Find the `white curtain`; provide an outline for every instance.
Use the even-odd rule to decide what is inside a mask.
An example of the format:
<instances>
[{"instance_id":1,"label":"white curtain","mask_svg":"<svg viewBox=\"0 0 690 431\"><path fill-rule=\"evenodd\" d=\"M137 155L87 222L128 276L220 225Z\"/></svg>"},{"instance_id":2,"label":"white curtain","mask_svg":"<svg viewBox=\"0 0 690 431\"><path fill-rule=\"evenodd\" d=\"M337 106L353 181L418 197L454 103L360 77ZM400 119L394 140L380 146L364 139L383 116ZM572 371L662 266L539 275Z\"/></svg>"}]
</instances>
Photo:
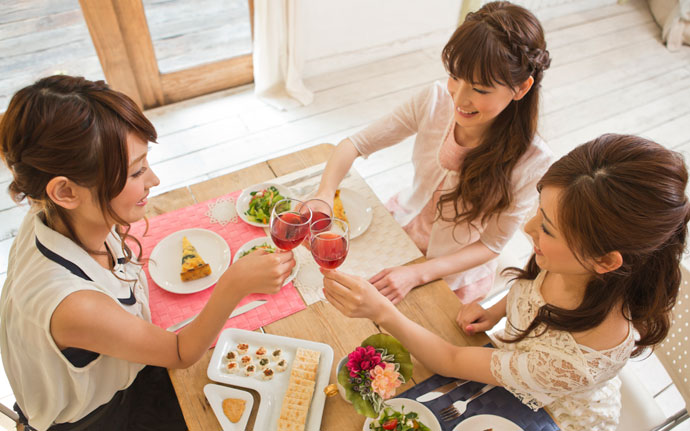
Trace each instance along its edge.
<instances>
[{"instance_id":1,"label":"white curtain","mask_svg":"<svg viewBox=\"0 0 690 431\"><path fill-rule=\"evenodd\" d=\"M302 69L304 61L304 48L303 38L299 29L299 20L297 10L299 0L254 0L254 44L253 61L255 88L255 94L263 100L278 109L284 110L302 105L309 105L313 100L313 93L306 88L302 81Z\"/></svg>"}]
</instances>

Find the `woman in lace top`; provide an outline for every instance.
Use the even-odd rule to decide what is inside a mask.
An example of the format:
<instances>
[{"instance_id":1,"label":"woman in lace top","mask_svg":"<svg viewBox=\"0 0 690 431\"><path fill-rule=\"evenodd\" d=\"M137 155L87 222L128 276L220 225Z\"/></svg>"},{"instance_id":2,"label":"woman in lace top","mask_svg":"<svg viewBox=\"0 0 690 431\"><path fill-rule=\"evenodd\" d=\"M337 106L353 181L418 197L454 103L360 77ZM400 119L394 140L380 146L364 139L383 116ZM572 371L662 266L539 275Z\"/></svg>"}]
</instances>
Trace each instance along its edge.
<instances>
[{"instance_id":1,"label":"woman in lace top","mask_svg":"<svg viewBox=\"0 0 690 431\"><path fill-rule=\"evenodd\" d=\"M547 407L564 430L616 430L620 411L620 380L615 376L629 358L663 341L669 331L669 313L676 299L680 282L680 261L685 244L690 207L685 191L688 175L682 156L655 143L635 136L605 135L575 149L551 166L539 183L540 201L537 213L524 228L534 241L534 253L524 270L512 269L516 277L506 297L485 311L476 301L462 308L458 321L459 326L469 334L490 329L503 317L507 317L505 328L492 337L495 348L454 346L406 318L365 280L333 271L324 271L326 297L345 315L372 319L401 341L425 366L442 375L459 377L503 386L531 408Z\"/></svg>"},{"instance_id":2,"label":"woman in lace top","mask_svg":"<svg viewBox=\"0 0 690 431\"><path fill-rule=\"evenodd\" d=\"M492 2L470 15L451 37L443 50L442 59L449 76L447 83L435 82L423 88L388 114L340 143L328 162L316 197L330 202L339 184L358 156L366 157L379 150L395 145L412 136L415 140L412 158L414 177L412 184L389 202L388 208L427 258L426 262L402 267L384 268L369 280L395 304L413 288L442 277L463 303L484 297L492 287L497 265L496 257L522 223L537 199L535 184L553 161L553 155L544 142L536 135L541 81L550 59L541 25L535 16L524 8L505 2Z\"/></svg>"}]
</instances>

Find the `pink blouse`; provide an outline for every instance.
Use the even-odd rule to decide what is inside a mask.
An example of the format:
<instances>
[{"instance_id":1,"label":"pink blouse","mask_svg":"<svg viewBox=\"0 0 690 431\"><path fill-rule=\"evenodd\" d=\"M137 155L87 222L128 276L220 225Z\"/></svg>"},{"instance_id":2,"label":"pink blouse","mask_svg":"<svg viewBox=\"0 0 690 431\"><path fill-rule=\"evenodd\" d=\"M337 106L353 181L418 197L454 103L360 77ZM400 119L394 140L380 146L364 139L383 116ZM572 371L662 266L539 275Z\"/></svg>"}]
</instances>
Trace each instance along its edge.
<instances>
[{"instance_id":1,"label":"pink blouse","mask_svg":"<svg viewBox=\"0 0 690 431\"><path fill-rule=\"evenodd\" d=\"M467 151L455 143L452 132L455 123L453 101L445 86L439 82L435 82L422 90L388 114L349 138L363 157L400 142L409 136L416 135L412 159L414 174L412 187L401 191L392 202L391 209L395 218L408 231L419 247L429 259L454 253L479 240L491 250L499 253L521 224L534 205L537 197L536 184L553 160L553 153L537 135L512 172L512 179L514 201L511 207L480 225L472 228L466 223L457 225L436 218L435 205L442 192L456 188L459 180L458 166ZM454 291L496 274L496 259L460 273L447 275L444 279ZM446 204L444 209L451 218L455 210Z\"/></svg>"},{"instance_id":2,"label":"pink blouse","mask_svg":"<svg viewBox=\"0 0 690 431\"><path fill-rule=\"evenodd\" d=\"M440 183L432 197L422 209L420 213L407 224L403 228L415 243L422 253L426 255L432 229L433 223L436 217L437 205L442 195L448 191L443 189ZM449 171L460 172L460 166L469 149L458 144L454 138L454 133L455 123L453 123L442 144L439 153L439 161L442 167Z\"/></svg>"}]
</instances>

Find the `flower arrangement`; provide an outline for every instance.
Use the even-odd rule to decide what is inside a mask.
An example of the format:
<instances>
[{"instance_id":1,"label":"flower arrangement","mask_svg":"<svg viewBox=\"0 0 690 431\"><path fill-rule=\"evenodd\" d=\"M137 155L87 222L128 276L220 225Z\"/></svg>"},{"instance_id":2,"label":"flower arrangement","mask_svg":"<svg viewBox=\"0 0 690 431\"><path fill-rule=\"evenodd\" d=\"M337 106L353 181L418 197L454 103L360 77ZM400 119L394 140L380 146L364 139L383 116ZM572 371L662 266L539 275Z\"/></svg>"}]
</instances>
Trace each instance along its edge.
<instances>
[{"instance_id":1,"label":"flower arrangement","mask_svg":"<svg viewBox=\"0 0 690 431\"><path fill-rule=\"evenodd\" d=\"M376 418L384 407L386 400L394 396L397 388L410 379L413 367L409 352L392 336L385 334L375 334L364 340L361 345L348 355L347 363L338 371L338 381L345 390L347 398L352 403L357 412L368 417Z\"/></svg>"}]
</instances>

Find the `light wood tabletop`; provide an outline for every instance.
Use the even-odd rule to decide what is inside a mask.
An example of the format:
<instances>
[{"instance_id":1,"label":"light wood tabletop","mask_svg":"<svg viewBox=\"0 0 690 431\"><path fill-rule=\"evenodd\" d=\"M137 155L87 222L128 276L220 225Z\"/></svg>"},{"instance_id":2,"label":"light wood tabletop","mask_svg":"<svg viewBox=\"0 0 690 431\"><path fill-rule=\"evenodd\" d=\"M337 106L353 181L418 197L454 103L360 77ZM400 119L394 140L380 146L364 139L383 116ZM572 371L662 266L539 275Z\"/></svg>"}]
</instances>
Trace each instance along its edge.
<instances>
[{"instance_id":1,"label":"light wood tabletop","mask_svg":"<svg viewBox=\"0 0 690 431\"><path fill-rule=\"evenodd\" d=\"M263 162L229 174L196 184L180 188L151 198L147 210L147 216L151 217L211 199L254 184L264 182L326 161L334 146L330 144L322 144L317 146ZM374 323L366 319L352 319L345 317L327 302L317 302L301 311L263 327L266 333L298 338L328 344L334 349L334 360L331 371L330 383L336 383L335 370L338 360L351 351L367 337L381 331ZM483 345L489 341L484 334L468 337L460 331L455 322L461 304L443 280L439 280L413 290L397 307L411 319L457 345ZM197 363L186 369L170 370L170 375L188 427L190 431L219 429L219 424L203 393L203 386L212 382L207 376L207 369L213 350L209 350ZM338 395L326 399L320 430L324 431L341 430L362 430L365 418L355 413L353 407ZM434 374L413 358L414 370L412 379L401 388L399 393ZM257 393L253 393L255 402L247 429L252 429L260 400Z\"/></svg>"}]
</instances>

